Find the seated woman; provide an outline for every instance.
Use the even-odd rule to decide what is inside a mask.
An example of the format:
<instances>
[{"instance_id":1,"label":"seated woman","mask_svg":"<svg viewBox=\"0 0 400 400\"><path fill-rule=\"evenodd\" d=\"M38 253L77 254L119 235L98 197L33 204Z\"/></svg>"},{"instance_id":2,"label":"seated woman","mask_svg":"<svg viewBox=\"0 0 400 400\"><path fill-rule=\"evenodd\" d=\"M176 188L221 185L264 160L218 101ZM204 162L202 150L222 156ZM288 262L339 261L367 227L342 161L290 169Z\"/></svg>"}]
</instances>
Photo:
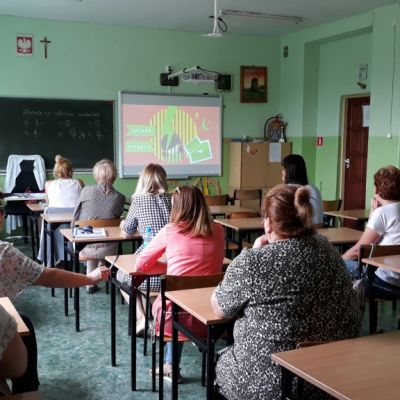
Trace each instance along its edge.
<instances>
[{"instance_id":1,"label":"seated woman","mask_svg":"<svg viewBox=\"0 0 400 400\"><path fill-rule=\"evenodd\" d=\"M400 244L400 170L393 166L387 166L378 170L374 176L374 196L371 202L371 213L364 232L356 244L346 252L343 256L351 276L354 278L358 278L358 265L357 261L359 250L361 245L367 245L375 243L382 245L387 245ZM378 284L388 284L400 287L400 276L398 273L378 268L374 278Z\"/></svg>"},{"instance_id":2,"label":"seated woman","mask_svg":"<svg viewBox=\"0 0 400 400\"><path fill-rule=\"evenodd\" d=\"M229 400L280 399L280 367L271 363L271 353L292 349L301 341L330 341L356 337L359 332L361 320L352 285L340 255L325 238L316 234L311 221L312 212L308 188L296 185L278 185L267 193L263 205L265 235L257 239L252 249L245 249L228 267L223 280L213 293L212 306L218 316L236 318L234 329L234 344L222 351L216 366L216 384L219 392Z\"/></svg>"},{"instance_id":3,"label":"seated woman","mask_svg":"<svg viewBox=\"0 0 400 400\"><path fill-rule=\"evenodd\" d=\"M174 193L172 199L172 207L170 223L163 227L145 249L139 255L136 262L136 271L149 273L156 267L157 261L165 252L167 263L167 275L204 275L220 273L222 269L224 254L224 232L222 226L213 222L209 213L204 197L199 189L195 187L179 187ZM170 378L172 370L172 344L168 342L164 368L164 375ZM160 329L158 323L161 313L161 298L159 295L153 306L153 312L156 322L156 330ZM170 312L166 317L165 330L165 335L172 335ZM179 345L179 361L181 355L183 344ZM167 308L171 309L170 303Z\"/></svg>"},{"instance_id":4,"label":"seated woman","mask_svg":"<svg viewBox=\"0 0 400 400\"><path fill-rule=\"evenodd\" d=\"M84 183L80 180L73 179L73 169L70 161L58 154L55 158L55 163L53 173L55 179L46 182L45 189L48 207L72 208L76 207Z\"/></svg>"},{"instance_id":5,"label":"seated woman","mask_svg":"<svg viewBox=\"0 0 400 400\"><path fill-rule=\"evenodd\" d=\"M151 228L153 235L157 234L169 221L171 209L171 195L167 193L167 178L166 173L163 167L157 164L148 164L140 174L135 193L132 197L132 202L125 220L122 220L120 226L122 231L128 234L132 234L139 231L143 238L146 233L146 229ZM137 321L136 326L137 334L141 334L145 326L145 315L144 308L141 296L137 296ZM158 277L150 277L150 291L160 291L160 281ZM130 276L118 270L117 277L118 280L130 286L131 282ZM139 254L143 249L143 245L136 250L135 254ZM122 293L128 303L130 299L123 290ZM146 282L140 288L146 290Z\"/></svg>"},{"instance_id":6,"label":"seated woman","mask_svg":"<svg viewBox=\"0 0 400 400\"><path fill-rule=\"evenodd\" d=\"M115 166L111 160L103 159L95 164L93 171L93 176L98 185L87 186L83 188L78 201L77 207L75 208L73 221L71 223L72 228L75 224L75 221L82 220L109 219L116 219L120 217L122 213L125 200L125 196L114 189L113 185L117 176L117 171ZM116 254L118 244L114 243L100 243L86 246L80 253L82 256L96 259L96 261L87 261L87 274L90 274L106 256ZM96 286L88 286L87 290L89 294L93 293L99 288Z\"/></svg>"},{"instance_id":7,"label":"seated woman","mask_svg":"<svg viewBox=\"0 0 400 400\"><path fill-rule=\"evenodd\" d=\"M110 272L106 267L96 269L91 274L87 276L55 268L47 268L33 261L18 250L8 242L0 241L0 297L8 297L12 301L19 295L30 285L66 288L97 284L100 281L108 280ZM30 334L22 338L28 352L28 367L25 373L19 378L13 379L13 393L19 393L37 390L39 383L37 371L37 350L35 332L33 326L28 317L21 314L22 318L29 329ZM0 231L2 228L4 215L0 213Z\"/></svg>"},{"instance_id":8,"label":"seated woman","mask_svg":"<svg viewBox=\"0 0 400 400\"><path fill-rule=\"evenodd\" d=\"M76 207L84 183L80 180L73 179L73 171L71 161L58 154L55 158L55 163L53 173L55 179L47 181L45 185L46 201L49 208L60 208L64 210L61 212L66 212L68 208L73 209ZM54 238L55 244L54 251L55 261L57 262L63 259L64 240L59 230L68 226L62 224L54 233ZM44 256L44 241L45 235L43 229L42 230L40 244L40 250L37 258L42 261L45 260L45 265L50 265L50 259L51 255L50 248L50 242L48 238L47 253L47 260ZM51 211L47 210L46 213Z\"/></svg>"},{"instance_id":9,"label":"seated woman","mask_svg":"<svg viewBox=\"0 0 400 400\"><path fill-rule=\"evenodd\" d=\"M282 181L286 184L291 184L302 185L306 187L310 194L310 201L312 209L312 224L318 225L323 223L323 206L321 193L318 188L308 182L307 171L305 162L302 156L297 154L292 154L285 157L282 161Z\"/></svg>"},{"instance_id":10,"label":"seated woman","mask_svg":"<svg viewBox=\"0 0 400 400\"><path fill-rule=\"evenodd\" d=\"M6 382L6 379L12 379L21 377L27 369L27 351L24 344L17 331L17 326L16 322L12 316L8 314L6 310L0 305L0 397L10 394L10 391Z\"/></svg>"}]
</instances>

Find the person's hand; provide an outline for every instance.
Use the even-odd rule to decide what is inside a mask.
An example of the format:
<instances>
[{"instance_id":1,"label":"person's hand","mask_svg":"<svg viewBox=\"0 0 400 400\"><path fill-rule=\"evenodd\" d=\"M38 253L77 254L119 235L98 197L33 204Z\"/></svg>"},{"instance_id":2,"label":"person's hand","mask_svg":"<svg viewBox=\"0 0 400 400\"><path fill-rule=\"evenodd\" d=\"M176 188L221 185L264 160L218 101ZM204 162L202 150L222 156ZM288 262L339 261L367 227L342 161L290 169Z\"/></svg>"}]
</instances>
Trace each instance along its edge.
<instances>
[{"instance_id":1,"label":"person's hand","mask_svg":"<svg viewBox=\"0 0 400 400\"><path fill-rule=\"evenodd\" d=\"M88 277L93 281L93 284L96 284L102 281L106 281L109 279L111 271L107 267L103 266L97 268L89 274L88 273Z\"/></svg>"},{"instance_id":2,"label":"person's hand","mask_svg":"<svg viewBox=\"0 0 400 400\"><path fill-rule=\"evenodd\" d=\"M255 241L253 245L253 249L257 248L261 248L268 244L270 244L269 243L267 235L263 235L259 237L258 237Z\"/></svg>"},{"instance_id":3,"label":"person's hand","mask_svg":"<svg viewBox=\"0 0 400 400\"><path fill-rule=\"evenodd\" d=\"M119 226L122 231L124 231L125 221L125 219L122 219Z\"/></svg>"},{"instance_id":4,"label":"person's hand","mask_svg":"<svg viewBox=\"0 0 400 400\"><path fill-rule=\"evenodd\" d=\"M374 196L371 200L371 212L375 210L377 208L381 206L381 205L378 199Z\"/></svg>"}]
</instances>

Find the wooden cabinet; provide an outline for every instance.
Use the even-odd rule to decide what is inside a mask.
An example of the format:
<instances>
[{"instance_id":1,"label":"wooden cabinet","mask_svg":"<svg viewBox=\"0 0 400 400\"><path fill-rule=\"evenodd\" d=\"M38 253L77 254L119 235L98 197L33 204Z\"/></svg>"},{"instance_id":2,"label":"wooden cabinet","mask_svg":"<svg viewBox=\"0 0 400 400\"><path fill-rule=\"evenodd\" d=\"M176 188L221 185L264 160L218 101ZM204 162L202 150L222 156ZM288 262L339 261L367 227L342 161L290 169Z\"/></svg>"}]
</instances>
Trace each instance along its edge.
<instances>
[{"instance_id":1,"label":"wooden cabinet","mask_svg":"<svg viewBox=\"0 0 400 400\"><path fill-rule=\"evenodd\" d=\"M230 149L229 174L229 191L232 196L234 189L251 189L258 188L268 190L277 184L281 183L281 160L286 156L290 154L292 148L291 143L259 142L230 142ZM241 204L244 206L251 206L251 204Z\"/></svg>"}]
</instances>

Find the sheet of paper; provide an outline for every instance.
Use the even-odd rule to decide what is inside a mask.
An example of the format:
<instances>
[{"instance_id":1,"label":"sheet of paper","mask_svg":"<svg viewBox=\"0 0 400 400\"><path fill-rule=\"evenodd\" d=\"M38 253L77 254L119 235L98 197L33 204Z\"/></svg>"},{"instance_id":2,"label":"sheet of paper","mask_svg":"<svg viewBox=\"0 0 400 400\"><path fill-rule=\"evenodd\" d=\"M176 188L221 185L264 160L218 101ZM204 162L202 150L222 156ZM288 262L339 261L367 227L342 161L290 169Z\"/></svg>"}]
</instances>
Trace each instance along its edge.
<instances>
[{"instance_id":1,"label":"sheet of paper","mask_svg":"<svg viewBox=\"0 0 400 400\"><path fill-rule=\"evenodd\" d=\"M281 143L270 143L269 146L269 162L281 162Z\"/></svg>"},{"instance_id":2,"label":"sheet of paper","mask_svg":"<svg viewBox=\"0 0 400 400\"><path fill-rule=\"evenodd\" d=\"M369 127L370 117L370 105L364 105L362 106L363 122L363 127Z\"/></svg>"},{"instance_id":3,"label":"sheet of paper","mask_svg":"<svg viewBox=\"0 0 400 400\"><path fill-rule=\"evenodd\" d=\"M78 238L85 238L102 237L106 237L106 233L104 228L93 228L93 232L91 233L86 232L84 231L80 228L75 228L74 231L73 237Z\"/></svg>"}]
</instances>

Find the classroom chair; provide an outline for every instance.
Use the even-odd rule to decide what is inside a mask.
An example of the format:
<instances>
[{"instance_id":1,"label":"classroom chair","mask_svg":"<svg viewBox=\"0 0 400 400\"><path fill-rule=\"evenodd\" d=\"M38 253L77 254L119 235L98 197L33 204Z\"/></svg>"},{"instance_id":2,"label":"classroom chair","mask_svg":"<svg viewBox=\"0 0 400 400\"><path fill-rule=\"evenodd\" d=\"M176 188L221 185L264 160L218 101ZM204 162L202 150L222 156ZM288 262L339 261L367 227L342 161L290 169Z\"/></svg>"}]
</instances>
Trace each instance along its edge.
<instances>
[{"instance_id":1,"label":"classroom chair","mask_svg":"<svg viewBox=\"0 0 400 400\"><path fill-rule=\"evenodd\" d=\"M342 202L341 198L336 200L323 200L323 211L339 211L341 207ZM335 223L335 217L327 215L323 215L323 222L326 227L334 227Z\"/></svg>"},{"instance_id":2,"label":"classroom chair","mask_svg":"<svg viewBox=\"0 0 400 400\"><path fill-rule=\"evenodd\" d=\"M44 190L45 176L45 172L44 161L42 157L38 155L25 156L15 155L10 155L8 159L5 179L4 190L7 193L20 193L31 192L36 193ZM24 239L25 243L28 241L28 217L31 212L23 200L22 201L9 202L5 205L6 229L7 233L11 233L11 231L21 226L23 227L23 236L16 236L6 237L7 240L12 239L17 240Z\"/></svg>"},{"instance_id":3,"label":"classroom chair","mask_svg":"<svg viewBox=\"0 0 400 400\"><path fill-rule=\"evenodd\" d=\"M161 318L159 324L160 328L159 341L159 400L163 400L163 389L164 353L164 346L166 342L172 341L172 337L164 335L165 318L167 311L167 300L164 294L168 291L171 291L210 287L217 286L222 280L224 276L224 272L219 274L191 276L162 275L160 279L161 281L161 295L162 307ZM154 335L152 343L152 391L156 391L156 338ZM205 373L206 357L205 353L202 353L202 385L205 386ZM184 340L188 341L189 339Z\"/></svg>"},{"instance_id":4,"label":"classroom chair","mask_svg":"<svg viewBox=\"0 0 400 400\"><path fill-rule=\"evenodd\" d=\"M81 227L90 225L95 228L99 228L116 227L120 225L122 219L103 219L85 220L81 220L75 221L75 226ZM99 261L99 259L82 256L79 256L79 261L83 263L90 261ZM122 243L120 242L118 246L118 254L122 254ZM106 285L106 292L108 295L109 288L109 284L107 280Z\"/></svg>"},{"instance_id":5,"label":"classroom chair","mask_svg":"<svg viewBox=\"0 0 400 400\"><path fill-rule=\"evenodd\" d=\"M233 206L237 200L238 201L242 202L243 201L256 200L257 202L257 207L260 208L261 206L262 194L262 190L260 189L236 189L233 194L232 201Z\"/></svg>"},{"instance_id":6,"label":"classroom chair","mask_svg":"<svg viewBox=\"0 0 400 400\"><path fill-rule=\"evenodd\" d=\"M217 206L228 205L229 201L229 195L208 195L204 196L206 203L209 206Z\"/></svg>"},{"instance_id":7,"label":"classroom chair","mask_svg":"<svg viewBox=\"0 0 400 400\"><path fill-rule=\"evenodd\" d=\"M378 313L377 300L381 299L384 300L392 300L393 309L396 309L396 303L400 298L400 287L393 286L380 281L379 283L374 280L376 267L367 264L366 273L367 273L366 292L366 296L369 302L369 329L371 334L377 332L377 321ZM360 247L358 261L360 277L363 272L363 265L361 260L364 258L386 256L400 254L400 245L377 245L374 244L370 245L363 245Z\"/></svg>"},{"instance_id":8,"label":"classroom chair","mask_svg":"<svg viewBox=\"0 0 400 400\"><path fill-rule=\"evenodd\" d=\"M235 237L235 232L230 232L232 236L226 236L226 245L225 252L227 257L232 258L232 254L235 252L238 252L239 247L237 243L237 239ZM247 212L234 212L227 214L227 219L250 218L259 218L261 213L254 211L249 211ZM247 248L251 248L253 245L250 234L247 234L244 241L242 243L242 248L246 247Z\"/></svg>"}]
</instances>

